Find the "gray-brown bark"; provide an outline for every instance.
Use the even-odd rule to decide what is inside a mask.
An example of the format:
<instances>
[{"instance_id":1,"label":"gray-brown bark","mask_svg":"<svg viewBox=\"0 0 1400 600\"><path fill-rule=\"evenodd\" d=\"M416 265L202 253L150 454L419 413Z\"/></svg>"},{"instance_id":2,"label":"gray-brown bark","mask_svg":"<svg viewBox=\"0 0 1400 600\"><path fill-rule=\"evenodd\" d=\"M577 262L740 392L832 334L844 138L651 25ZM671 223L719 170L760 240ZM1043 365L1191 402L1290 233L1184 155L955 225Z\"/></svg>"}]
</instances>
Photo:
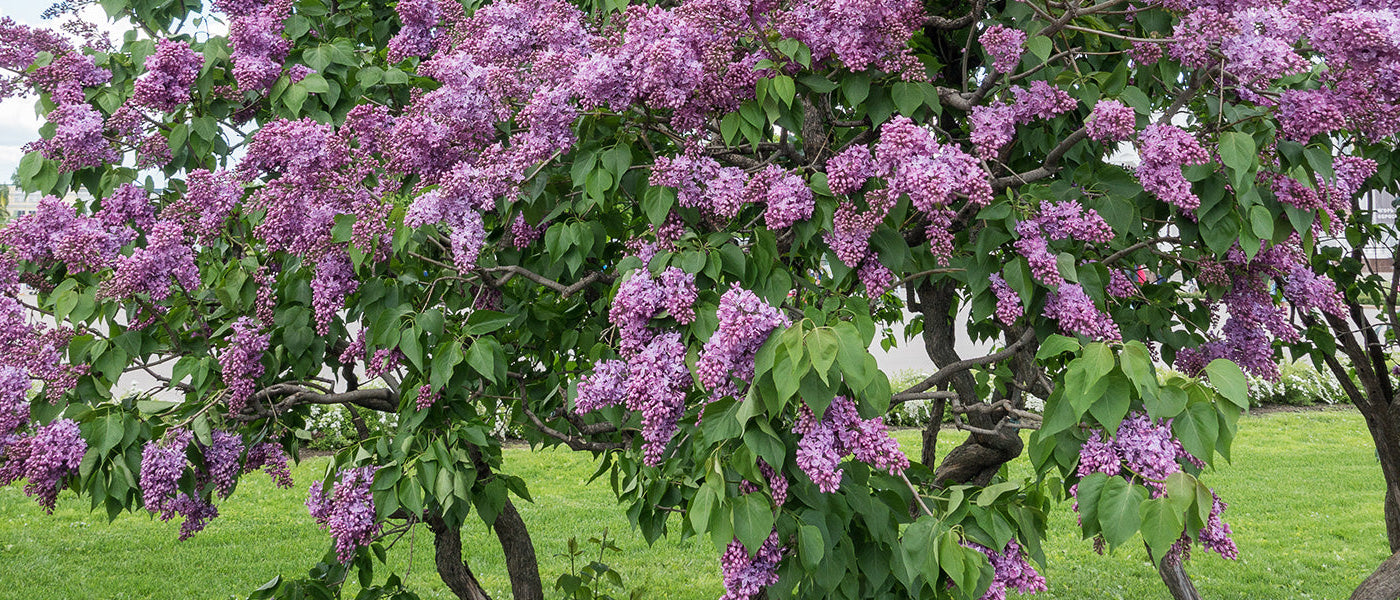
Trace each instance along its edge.
<instances>
[{"instance_id":1,"label":"gray-brown bark","mask_svg":"<svg viewBox=\"0 0 1400 600\"><path fill-rule=\"evenodd\" d=\"M511 583L514 600L543 600L543 590L534 546L525 524L513 503L508 498L493 527L503 551L507 568Z\"/></svg>"},{"instance_id":2,"label":"gray-brown bark","mask_svg":"<svg viewBox=\"0 0 1400 600\"><path fill-rule=\"evenodd\" d=\"M1352 600L1395 600L1400 599L1400 551L1388 558L1365 580L1356 588L1350 598Z\"/></svg>"},{"instance_id":3,"label":"gray-brown bark","mask_svg":"<svg viewBox=\"0 0 1400 600\"><path fill-rule=\"evenodd\" d=\"M463 559L461 554L462 546L459 526L448 526L439 514L428 514L428 524L434 535L435 563L440 577L452 592L461 600L491 600L476 578L469 566Z\"/></svg>"},{"instance_id":4,"label":"gray-brown bark","mask_svg":"<svg viewBox=\"0 0 1400 600\"><path fill-rule=\"evenodd\" d=\"M1159 575L1175 600L1200 600L1201 596L1195 588L1181 561L1180 556L1175 553L1169 553L1162 560L1158 566Z\"/></svg>"}]
</instances>

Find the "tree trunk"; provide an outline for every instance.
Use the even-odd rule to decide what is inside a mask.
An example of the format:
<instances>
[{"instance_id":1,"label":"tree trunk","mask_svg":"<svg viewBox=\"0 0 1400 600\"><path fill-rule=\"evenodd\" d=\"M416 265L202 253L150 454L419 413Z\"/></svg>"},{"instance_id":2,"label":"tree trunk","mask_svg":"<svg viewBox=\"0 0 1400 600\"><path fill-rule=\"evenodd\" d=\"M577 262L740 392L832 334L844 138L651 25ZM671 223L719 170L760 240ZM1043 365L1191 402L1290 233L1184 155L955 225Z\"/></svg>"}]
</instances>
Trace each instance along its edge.
<instances>
[{"instance_id":1,"label":"tree trunk","mask_svg":"<svg viewBox=\"0 0 1400 600\"><path fill-rule=\"evenodd\" d=\"M535 549L525 524L519 513L508 498L493 527L503 550L507 569L510 577L514 600L543 600L543 589L538 567Z\"/></svg>"},{"instance_id":2,"label":"tree trunk","mask_svg":"<svg viewBox=\"0 0 1400 600\"><path fill-rule=\"evenodd\" d=\"M1168 590L1175 600L1200 600L1200 596L1184 568L1179 553L1169 552L1162 560L1158 567L1159 574Z\"/></svg>"},{"instance_id":3,"label":"tree trunk","mask_svg":"<svg viewBox=\"0 0 1400 600\"><path fill-rule=\"evenodd\" d=\"M460 600L491 600L463 559L461 553L462 546L459 526L455 527L448 526L441 516L435 513L429 513L428 524L434 535L435 563L441 579Z\"/></svg>"},{"instance_id":4,"label":"tree trunk","mask_svg":"<svg viewBox=\"0 0 1400 600\"><path fill-rule=\"evenodd\" d=\"M1351 596L1350 600L1397 600L1400 596L1400 552L1397 552L1382 562L1375 572L1360 584Z\"/></svg>"}]
</instances>

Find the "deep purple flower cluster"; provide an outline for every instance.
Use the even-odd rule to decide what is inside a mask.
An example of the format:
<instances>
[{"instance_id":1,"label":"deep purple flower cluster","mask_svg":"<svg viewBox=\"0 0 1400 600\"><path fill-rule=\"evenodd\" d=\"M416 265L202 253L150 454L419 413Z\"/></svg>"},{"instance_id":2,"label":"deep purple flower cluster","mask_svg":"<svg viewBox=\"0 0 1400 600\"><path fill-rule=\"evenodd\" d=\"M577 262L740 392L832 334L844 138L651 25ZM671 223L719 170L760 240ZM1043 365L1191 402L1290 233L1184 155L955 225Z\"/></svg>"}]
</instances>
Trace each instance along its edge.
<instances>
[{"instance_id":1,"label":"deep purple flower cluster","mask_svg":"<svg viewBox=\"0 0 1400 600\"><path fill-rule=\"evenodd\" d=\"M147 441L143 449L139 483L145 508L154 514L159 513L164 521L174 516L174 502L178 494L178 483L186 468L186 449L193 438L193 432L187 429L167 432L164 443L154 440Z\"/></svg>"},{"instance_id":2,"label":"deep purple flower cluster","mask_svg":"<svg viewBox=\"0 0 1400 600\"><path fill-rule=\"evenodd\" d=\"M1200 204L1200 198L1192 192L1190 183L1181 172L1181 166L1205 164L1210 160L1208 153L1190 133L1171 125L1155 123L1146 127L1139 136L1138 149L1141 161L1137 169L1139 180L1145 189L1159 198L1186 211L1194 211Z\"/></svg>"},{"instance_id":3,"label":"deep purple flower cluster","mask_svg":"<svg viewBox=\"0 0 1400 600\"><path fill-rule=\"evenodd\" d=\"M1136 111L1117 100L1103 99L1097 102L1090 116L1085 123L1088 135L1092 139L1105 142L1120 141L1131 138L1135 130Z\"/></svg>"},{"instance_id":4,"label":"deep purple flower cluster","mask_svg":"<svg viewBox=\"0 0 1400 600\"><path fill-rule=\"evenodd\" d=\"M968 116L971 127L971 139L979 156L985 159L994 159L1014 138L1017 113L1015 106L999 101L990 104L974 106Z\"/></svg>"},{"instance_id":5,"label":"deep purple flower cluster","mask_svg":"<svg viewBox=\"0 0 1400 600\"><path fill-rule=\"evenodd\" d=\"M782 545L776 529L770 535L752 558L738 538L730 542L720 559L726 593L720 600L750 600L760 595L764 588L775 584L778 580L777 568L786 552Z\"/></svg>"},{"instance_id":6,"label":"deep purple flower cluster","mask_svg":"<svg viewBox=\"0 0 1400 600\"><path fill-rule=\"evenodd\" d=\"M1013 538L1007 542L1006 546L1000 553L977 543L963 542L963 546L975 549L986 556L991 564L994 574L993 581L981 600L1005 600L1007 590L1014 590L1023 594L1031 594L1048 590L1047 581L1033 566L1017 541Z\"/></svg>"},{"instance_id":7,"label":"deep purple flower cluster","mask_svg":"<svg viewBox=\"0 0 1400 600\"><path fill-rule=\"evenodd\" d=\"M441 396L440 392L435 391L429 384L424 384L419 387L415 401L415 407L419 410L425 410L433 405L439 400Z\"/></svg>"},{"instance_id":8,"label":"deep purple flower cluster","mask_svg":"<svg viewBox=\"0 0 1400 600\"><path fill-rule=\"evenodd\" d=\"M261 377L264 371L261 359L270 346L271 333L259 333L259 324L250 317L240 317L232 326L233 333L229 340L229 344L218 356L221 367L221 373L227 389L227 402L231 414L236 414L242 411L248 399L255 391L257 378Z\"/></svg>"},{"instance_id":9,"label":"deep purple flower cluster","mask_svg":"<svg viewBox=\"0 0 1400 600\"><path fill-rule=\"evenodd\" d=\"M1138 291L1136 286L1122 270L1113 270L1110 275L1110 280L1105 291L1111 296L1117 298L1128 298L1138 295Z\"/></svg>"},{"instance_id":10,"label":"deep purple flower cluster","mask_svg":"<svg viewBox=\"0 0 1400 600\"><path fill-rule=\"evenodd\" d=\"M1027 35L1024 31L996 24L989 27L979 38L979 42L993 59L993 66L997 72L1009 74L1013 72L1020 61Z\"/></svg>"},{"instance_id":11,"label":"deep purple flower cluster","mask_svg":"<svg viewBox=\"0 0 1400 600\"><path fill-rule=\"evenodd\" d=\"M45 385L44 394L50 397L56 397L66 393L74 387L79 376L87 371L88 365L71 365L65 359L67 346L73 334L72 330L65 328L53 328L29 322L27 309L13 296L0 294L0 364L12 366L26 373L32 379L43 381Z\"/></svg>"},{"instance_id":12,"label":"deep purple flower cluster","mask_svg":"<svg viewBox=\"0 0 1400 600\"><path fill-rule=\"evenodd\" d=\"M789 483L784 475L771 467L767 462L760 458L757 462L760 473L768 484L773 502L777 506L782 506L788 497ZM744 479L739 486L740 493L746 494L758 492L761 488L758 484Z\"/></svg>"},{"instance_id":13,"label":"deep purple flower cluster","mask_svg":"<svg viewBox=\"0 0 1400 600\"><path fill-rule=\"evenodd\" d=\"M203 468L200 479L208 479L214 486L216 492L222 498L226 498L232 493L234 485L242 467L240 460L244 447L241 435L220 430L211 431L212 443L207 447L200 445L203 461Z\"/></svg>"},{"instance_id":14,"label":"deep purple flower cluster","mask_svg":"<svg viewBox=\"0 0 1400 600\"><path fill-rule=\"evenodd\" d=\"M28 395L31 387L31 382L28 376L22 369L7 364L0 366L0 450L23 427L28 424L30 415Z\"/></svg>"},{"instance_id":15,"label":"deep purple flower cluster","mask_svg":"<svg viewBox=\"0 0 1400 600\"><path fill-rule=\"evenodd\" d=\"M920 29L925 20L925 12L922 3L908 0L862 0L852 1L820 0L814 2L798 3L791 6L788 13L774 15L782 35L800 40L812 50L813 61L834 57L854 72L873 67L883 71L911 76L920 73L921 64L909 53L909 38Z\"/></svg>"},{"instance_id":16,"label":"deep purple flower cluster","mask_svg":"<svg viewBox=\"0 0 1400 600\"><path fill-rule=\"evenodd\" d=\"M908 468L909 460L900 449L898 440L891 436L881 417L861 419L853 402L845 396L837 396L827 408L824 416L819 420L804 403L799 410L799 420L792 431L801 436L796 458L797 464L822 492L830 493L839 488L843 470L837 466L846 456L851 456L876 468L891 473Z\"/></svg>"},{"instance_id":17,"label":"deep purple flower cluster","mask_svg":"<svg viewBox=\"0 0 1400 600\"><path fill-rule=\"evenodd\" d=\"M288 456L280 444L272 441L264 441L249 448L243 467L242 472L247 473L261 468L267 473L277 487L290 488L293 484L288 465Z\"/></svg>"},{"instance_id":18,"label":"deep purple flower cluster","mask_svg":"<svg viewBox=\"0 0 1400 600\"><path fill-rule=\"evenodd\" d=\"M1024 308L1019 294L1014 290L1010 286L1001 275L993 273L989 276L991 289L996 297L996 318L1004 324L1010 325L1024 315Z\"/></svg>"},{"instance_id":19,"label":"deep purple flower cluster","mask_svg":"<svg viewBox=\"0 0 1400 600\"><path fill-rule=\"evenodd\" d=\"M523 214L519 214L512 222L511 228L512 238L512 245L518 249L526 248L539 239L547 225L543 223L537 226L531 226Z\"/></svg>"},{"instance_id":20,"label":"deep purple flower cluster","mask_svg":"<svg viewBox=\"0 0 1400 600\"><path fill-rule=\"evenodd\" d=\"M193 250L186 242L180 225L175 222L164 220L156 224L148 234L146 246L135 248L130 255L120 256L114 268L112 277L103 284L102 291L104 296L116 298L131 298L143 293L158 302L170 297L172 283L192 292L199 286L199 275Z\"/></svg>"},{"instance_id":21,"label":"deep purple flower cluster","mask_svg":"<svg viewBox=\"0 0 1400 600\"><path fill-rule=\"evenodd\" d=\"M775 165L771 165L753 176L743 192L750 202L766 204L765 221L767 228L771 230L785 229L799 222L810 218L815 207L813 195L806 183L801 177Z\"/></svg>"},{"instance_id":22,"label":"deep purple flower cluster","mask_svg":"<svg viewBox=\"0 0 1400 600\"><path fill-rule=\"evenodd\" d=\"M747 382L754 376L754 356L775 329L788 326L791 322L780 310L770 305L751 291L744 289L736 283L721 297L716 315L719 322L716 330L700 352L697 366L698 380L702 387L710 391L712 398L741 395L741 391L734 378Z\"/></svg>"},{"instance_id":23,"label":"deep purple flower cluster","mask_svg":"<svg viewBox=\"0 0 1400 600\"><path fill-rule=\"evenodd\" d=\"M88 447L81 435L76 421L61 418L36 428L28 435L12 436L0 439L0 486L6 486L20 479L26 479L25 494L31 496L50 513L54 510L58 492L63 488L69 476L76 474Z\"/></svg>"},{"instance_id":24,"label":"deep purple flower cluster","mask_svg":"<svg viewBox=\"0 0 1400 600\"><path fill-rule=\"evenodd\" d=\"M168 39L159 39L154 53L145 60L146 72L136 80L131 101L140 106L163 112L172 111L190 99L190 89L203 65L203 57L196 53L186 44Z\"/></svg>"},{"instance_id":25,"label":"deep purple flower cluster","mask_svg":"<svg viewBox=\"0 0 1400 600\"><path fill-rule=\"evenodd\" d=\"M1105 243L1113 239L1113 232L1104 219L1095 210L1083 208L1077 200L1067 200L1062 202L1045 202L1041 207L1036 217L1017 223L1016 230L1020 238L1013 243L1017 253L1026 258L1034 276L1047 285L1060 285L1064 280L1060 273L1056 256L1049 247L1049 242L1067 239L1089 242Z\"/></svg>"},{"instance_id":26,"label":"deep purple flower cluster","mask_svg":"<svg viewBox=\"0 0 1400 600\"><path fill-rule=\"evenodd\" d=\"M47 196L40 200L34 213L15 218L0 231L0 243L10 247L16 258L23 261L39 263L54 261L65 263L69 272L100 271L112 265L119 253L123 235L110 231L100 219L78 213L75 207L53 196Z\"/></svg>"},{"instance_id":27,"label":"deep purple flower cluster","mask_svg":"<svg viewBox=\"0 0 1400 600\"><path fill-rule=\"evenodd\" d=\"M377 466L345 468L338 473L339 480L333 485L330 496L325 495L325 484L319 480L311 485L306 505L312 517L334 537L338 559L346 563L353 559L358 548L368 545L379 534L380 526L375 520L375 509L370 488Z\"/></svg>"}]
</instances>

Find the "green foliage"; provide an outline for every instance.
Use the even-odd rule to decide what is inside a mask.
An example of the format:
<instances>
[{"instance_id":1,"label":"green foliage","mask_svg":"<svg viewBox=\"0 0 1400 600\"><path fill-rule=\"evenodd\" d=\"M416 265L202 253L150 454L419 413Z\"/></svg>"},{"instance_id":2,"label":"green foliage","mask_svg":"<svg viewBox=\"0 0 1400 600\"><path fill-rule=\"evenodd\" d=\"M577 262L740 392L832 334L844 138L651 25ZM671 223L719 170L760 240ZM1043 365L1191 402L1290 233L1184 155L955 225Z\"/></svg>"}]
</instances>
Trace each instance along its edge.
<instances>
[{"instance_id":1,"label":"green foliage","mask_svg":"<svg viewBox=\"0 0 1400 600\"><path fill-rule=\"evenodd\" d=\"M627 594L621 574L603 561L607 553L621 554L622 550L614 541L608 539L608 530L604 529L601 535L588 538L588 544L597 546L597 559L588 560L592 550L580 545L575 537L568 538L566 553L557 556L567 557L570 569L556 578L554 589L562 593L565 600L617 600L612 593L625 594L625 598L636 600L647 597L643 589L634 589ZM579 563L585 560L589 561L580 567Z\"/></svg>"}]
</instances>

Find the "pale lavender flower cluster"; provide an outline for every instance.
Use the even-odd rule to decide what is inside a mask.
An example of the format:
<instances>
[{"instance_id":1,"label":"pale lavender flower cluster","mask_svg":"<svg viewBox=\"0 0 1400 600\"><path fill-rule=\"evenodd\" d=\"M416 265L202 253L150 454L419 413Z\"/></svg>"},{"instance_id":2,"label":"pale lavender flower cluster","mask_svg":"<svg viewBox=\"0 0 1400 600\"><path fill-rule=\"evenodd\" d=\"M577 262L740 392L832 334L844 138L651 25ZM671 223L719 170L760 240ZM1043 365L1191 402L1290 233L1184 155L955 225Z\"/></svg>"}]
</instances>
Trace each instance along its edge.
<instances>
[{"instance_id":1,"label":"pale lavender flower cluster","mask_svg":"<svg viewBox=\"0 0 1400 600\"><path fill-rule=\"evenodd\" d=\"M911 76L923 67L909 52L908 40L923 26L925 13L922 3L909 0L860 0L854 1L820 0L792 5L788 13L775 15L781 34L803 41L811 50L815 62L833 56L853 72L872 67L887 72Z\"/></svg>"},{"instance_id":2,"label":"pale lavender flower cluster","mask_svg":"<svg viewBox=\"0 0 1400 600\"><path fill-rule=\"evenodd\" d=\"M1136 115L1134 109L1125 105L1121 101L1110 99L1101 99L1096 103L1090 116L1085 123L1088 136L1092 139L1104 142L1121 141L1131 138L1135 130Z\"/></svg>"},{"instance_id":3,"label":"pale lavender flower cluster","mask_svg":"<svg viewBox=\"0 0 1400 600\"><path fill-rule=\"evenodd\" d=\"M993 66L996 71L1002 73L1012 73L1020 61L1027 37L1024 31L1007 27L998 23L989 27L979 38L979 42L993 59Z\"/></svg>"},{"instance_id":4,"label":"pale lavender flower cluster","mask_svg":"<svg viewBox=\"0 0 1400 600\"><path fill-rule=\"evenodd\" d=\"M111 278L102 284L103 296L115 298L131 298L141 293L148 295L153 301L163 301L171 295L172 283L192 292L198 287L200 280L193 249L186 243L180 225L174 221L161 220L148 233L147 246L134 248L130 255L118 257Z\"/></svg>"},{"instance_id":5,"label":"pale lavender flower cluster","mask_svg":"<svg viewBox=\"0 0 1400 600\"><path fill-rule=\"evenodd\" d=\"M255 391L257 378L262 376L264 368L261 362L262 356L269 349L271 333L259 333L260 328L257 322L248 317L240 317L232 326L233 332L228 345L218 356L223 380L227 387L227 402L231 414L236 414L242 411L247 401Z\"/></svg>"},{"instance_id":6,"label":"pale lavender flower cluster","mask_svg":"<svg viewBox=\"0 0 1400 600\"><path fill-rule=\"evenodd\" d=\"M132 184L124 184L119 186L107 197L102 200L101 207L94 215L109 229L116 230L128 225L139 231L148 231L155 223L154 207L150 201L148 192L142 187Z\"/></svg>"},{"instance_id":7,"label":"pale lavender flower cluster","mask_svg":"<svg viewBox=\"0 0 1400 600\"><path fill-rule=\"evenodd\" d=\"M77 472L87 448L76 421L61 418L36 428L28 435L0 437L0 486L6 486L20 479L26 479L25 494L31 496L51 514L55 506L58 492L64 487L66 480Z\"/></svg>"},{"instance_id":8,"label":"pale lavender flower cluster","mask_svg":"<svg viewBox=\"0 0 1400 600\"><path fill-rule=\"evenodd\" d=\"M627 358L641 349L655 333L650 327L651 320L657 317L663 310L682 324L691 322L694 317L693 303L698 292L695 287L694 276L671 266L660 277L654 278L644 270L639 270L620 285L609 313L609 321L619 328L619 352Z\"/></svg>"},{"instance_id":9,"label":"pale lavender flower cluster","mask_svg":"<svg viewBox=\"0 0 1400 600\"><path fill-rule=\"evenodd\" d=\"M779 309L770 305L751 291L744 289L735 283L721 297L716 315L719 321L717 329L701 350L697 364L698 381L703 388L710 391L712 398L740 395L741 391L734 379L751 382L755 371L754 356L775 329L787 327L791 322Z\"/></svg>"},{"instance_id":10,"label":"pale lavender flower cluster","mask_svg":"<svg viewBox=\"0 0 1400 600\"><path fill-rule=\"evenodd\" d=\"M1010 286L1001 275L993 273L989 276L991 289L996 299L996 305L995 314L997 319L1004 324L1010 325L1025 314L1020 296Z\"/></svg>"},{"instance_id":11,"label":"pale lavender flower cluster","mask_svg":"<svg viewBox=\"0 0 1400 600\"><path fill-rule=\"evenodd\" d=\"M324 482L318 481L311 485L306 505L311 516L333 536L338 559L344 564L353 559L358 549L371 543L380 530L380 526L375 520L375 508L370 488L377 466L345 468L338 473L339 480L333 485L329 497L325 493Z\"/></svg>"},{"instance_id":12,"label":"pale lavender flower cluster","mask_svg":"<svg viewBox=\"0 0 1400 600\"><path fill-rule=\"evenodd\" d=\"M402 26L398 33L390 41L388 47L388 58L390 62L398 62L412 56L421 57L429 55L434 47L434 30L440 18L440 11L436 0L402 0L394 7L400 18Z\"/></svg>"},{"instance_id":13,"label":"pale lavender flower cluster","mask_svg":"<svg viewBox=\"0 0 1400 600\"><path fill-rule=\"evenodd\" d=\"M619 352L624 360L598 362L593 373L582 378L577 388L575 411L580 414L621 403L629 410L642 412L644 463L651 465L660 465L667 444L677 431L679 418L684 411L687 392L694 383L685 362L686 350L677 331L652 329L650 322L664 311L681 323L691 322L694 317L693 304L698 294L692 275L672 267L654 279L645 271L639 271L621 285L610 312L610 321L619 328Z\"/></svg>"},{"instance_id":14,"label":"pale lavender flower cluster","mask_svg":"<svg viewBox=\"0 0 1400 600\"><path fill-rule=\"evenodd\" d=\"M796 457L797 466L825 493L835 492L839 487L843 471L838 465L846 456L851 456L880 470L892 473L908 468L909 460L900 449L898 440L891 436L881 417L861 419L853 402L845 396L837 396L827 408L824 416L819 420L804 403L799 410L799 419L792 432L801 436Z\"/></svg>"},{"instance_id":15,"label":"pale lavender flower cluster","mask_svg":"<svg viewBox=\"0 0 1400 600\"><path fill-rule=\"evenodd\" d=\"M61 104L46 115L48 122L55 127L53 137L29 143L25 147L26 152L40 150L45 157L58 162L60 170L69 171L106 164L120 160L120 155L109 140L103 136L105 122L100 112L85 102L76 101Z\"/></svg>"},{"instance_id":16,"label":"pale lavender flower cluster","mask_svg":"<svg viewBox=\"0 0 1400 600\"><path fill-rule=\"evenodd\" d=\"M1061 283L1056 291L1050 293L1045 305L1043 315L1057 321L1063 331L1075 333L1099 341L1122 342L1121 331L1110 315L1098 308L1079 283Z\"/></svg>"},{"instance_id":17,"label":"pale lavender flower cluster","mask_svg":"<svg viewBox=\"0 0 1400 600\"><path fill-rule=\"evenodd\" d=\"M969 542L962 542L963 546L977 550L987 557L994 571L993 581L987 591L979 600L1005 600L1007 590L1014 590L1022 594L1031 594L1048 590L1047 581L1033 566L1017 541L1013 538L1007 542L1006 546L1000 553L980 544Z\"/></svg>"},{"instance_id":18,"label":"pale lavender flower cluster","mask_svg":"<svg viewBox=\"0 0 1400 600\"><path fill-rule=\"evenodd\" d=\"M1166 124L1154 123L1146 127L1139 136L1138 149L1141 161L1137 169L1138 179L1145 189L1159 198L1185 211L1192 211L1200 205L1200 198L1192 192L1190 183L1181 172L1181 166L1206 164L1210 160L1210 156L1195 137L1180 128Z\"/></svg>"},{"instance_id":19,"label":"pale lavender flower cluster","mask_svg":"<svg viewBox=\"0 0 1400 600\"><path fill-rule=\"evenodd\" d=\"M161 219L179 222L185 233L203 243L220 235L226 221L233 213L243 195L243 187L230 172L221 170L214 172L203 169L195 169L187 177L185 194L164 208L161 213Z\"/></svg>"},{"instance_id":20,"label":"pale lavender flower cluster","mask_svg":"<svg viewBox=\"0 0 1400 600\"><path fill-rule=\"evenodd\" d=\"M775 230L788 228L800 221L804 221L810 218L815 206L812 192L801 177L775 165L771 165L753 176L743 192L750 202L766 204L765 222L768 229Z\"/></svg>"},{"instance_id":21,"label":"pale lavender flower cluster","mask_svg":"<svg viewBox=\"0 0 1400 600\"><path fill-rule=\"evenodd\" d=\"M1077 104L1076 100L1066 92L1044 81L1037 80L1030 83L1028 87L1015 87L1011 89L1013 96L1017 123L1024 124L1037 120L1047 120L1064 113L1074 110Z\"/></svg>"},{"instance_id":22,"label":"pale lavender flower cluster","mask_svg":"<svg viewBox=\"0 0 1400 600\"><path fill-rule=\"evenodd\" d=\"M726 593L720 600L750 600L759 597L764 588L776 584L778 580L777 569L786 552L775 529L761 546L753 558L738 539L731 541L720 558L720 562Z\"/></svg>"},{"instance_id":23,"label":"pale lavender flower cluster","mask_svg":"<svg viewBox=\"0 0 1400 600\"><path fill-rule=\"evenodd\" d=\"M971 139L979 156L985 159L994 159L1014 138L1017 111L1014 106L1000 101L996 101L985 105L974 106L968 116L971 127Z\"/></svg>"},{"instance_id":24,"label":"pale lavender flower cluster","mask_svg":"<svg viewBox=\"0 0 1400 600\"><path fill-rule=\"evenodd\" d=\"M159 39L154 53L145 60L146 72L136 80L131 101L139 106L163 112L168 112L189 101L191 88L203 64L203 58L186 44L168 39Z\"/></svg>"}]
</instances>

